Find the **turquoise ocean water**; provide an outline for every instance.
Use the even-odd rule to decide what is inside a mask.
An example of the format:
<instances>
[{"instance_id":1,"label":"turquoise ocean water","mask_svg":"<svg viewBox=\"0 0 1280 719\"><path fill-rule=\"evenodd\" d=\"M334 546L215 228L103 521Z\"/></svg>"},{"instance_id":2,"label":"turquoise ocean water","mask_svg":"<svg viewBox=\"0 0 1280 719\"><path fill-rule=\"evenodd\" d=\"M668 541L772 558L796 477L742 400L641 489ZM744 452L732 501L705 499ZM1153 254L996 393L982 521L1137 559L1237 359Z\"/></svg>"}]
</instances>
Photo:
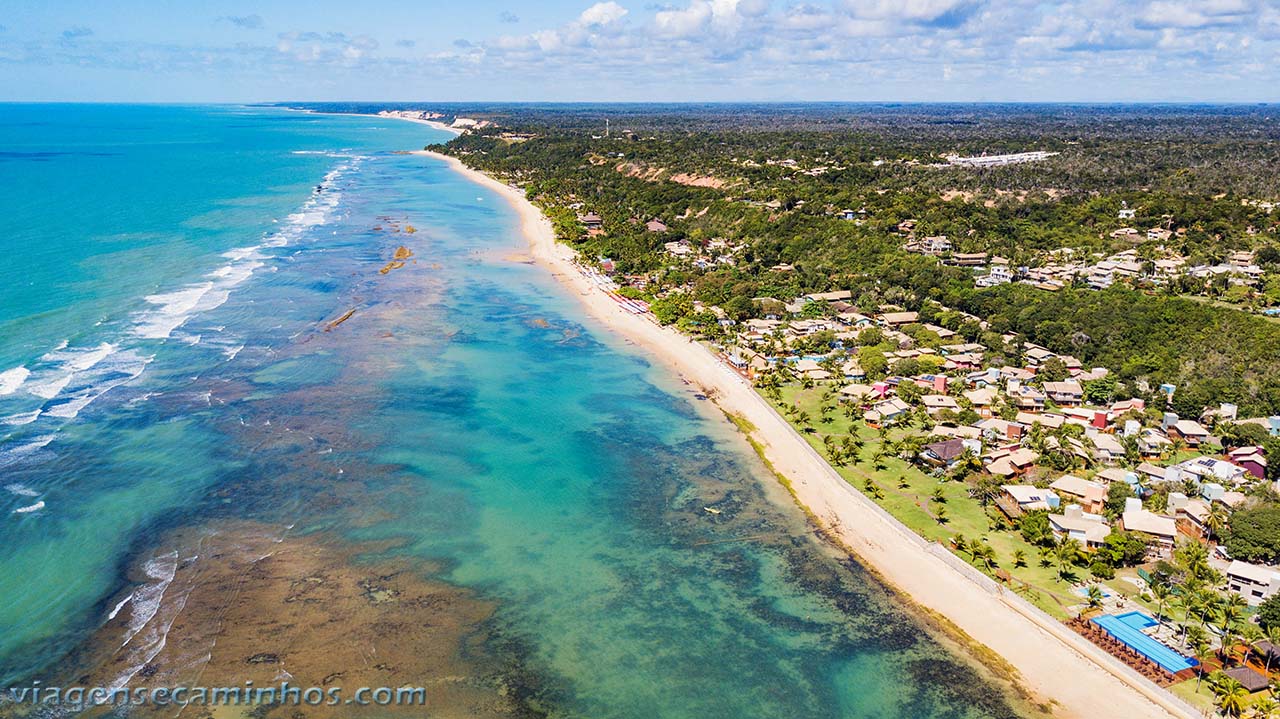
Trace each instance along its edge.
<instances>
[{"instance_id":1,"label":"turquoise ocean water","mask_svg":"<svg viewBox=\"0 0 1280 719\"><path fill-rule=\"evenodd\" d=\"M429 127L365 117L312 115L264 108L0 105L0 353L0 686L28 682L54 672L75 676L87 642L112 620L127 631L113 676L130 684L143 682L174 621L174 567L197 559L166 543L184 527L253 526L379 549L361 561L406 560L493 606L465 651L485 653L517 677L532 705L559 717L1006 717L1015 713L969 665L950 656L864 570L820 546L795 508L737 437L668 372L591 324L545 270L524 261L514 213L497 197L428 158L397 153L447 138ZM415 253L405 267L379 274L399 245Z\"/></svg>"}]
</instances>

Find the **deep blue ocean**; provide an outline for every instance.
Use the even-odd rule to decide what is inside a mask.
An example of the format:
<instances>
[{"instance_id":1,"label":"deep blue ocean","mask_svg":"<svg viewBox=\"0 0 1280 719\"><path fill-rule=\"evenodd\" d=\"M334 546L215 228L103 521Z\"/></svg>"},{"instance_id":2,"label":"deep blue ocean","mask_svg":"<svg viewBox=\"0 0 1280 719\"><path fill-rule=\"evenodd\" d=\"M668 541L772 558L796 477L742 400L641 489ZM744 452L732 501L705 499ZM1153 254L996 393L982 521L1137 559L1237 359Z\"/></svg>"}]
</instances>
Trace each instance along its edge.
<instances>
[{"instance_id":1,"label":"deep blue ocean","mask_svg":"<svg viewBox=\"0 0 1280 719\"><path fill-rule=\"evenodd\" d=\"M431 716L714 717L1014 717L1016 713L980 670L950 652L866 571L820 544L802 514L727 423L669 372L582 317L577 301L529 258L511 207L434 159L402 152L449 139L445 133L407 122L243 107L0 105L0 420L0 685L85 679L108 686L290 680L303 685L333 683L431 686Z\"/></svg>"}]
</instances>

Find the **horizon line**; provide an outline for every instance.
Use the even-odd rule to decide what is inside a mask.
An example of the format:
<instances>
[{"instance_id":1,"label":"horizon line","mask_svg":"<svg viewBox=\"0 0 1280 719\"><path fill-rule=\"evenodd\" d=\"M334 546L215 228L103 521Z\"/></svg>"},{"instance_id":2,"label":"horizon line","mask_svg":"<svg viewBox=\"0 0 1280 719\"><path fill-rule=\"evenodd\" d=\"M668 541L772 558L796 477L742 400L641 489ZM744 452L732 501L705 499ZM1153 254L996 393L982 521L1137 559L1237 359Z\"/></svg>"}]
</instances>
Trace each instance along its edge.
<instances>
[{"instance_id":1,"label":"horizon line","mask_svg":"<svg viewBox=\"0 0 1280 719\"><path fill-rule=\"evenodd\" d=\"M70 100L0 99L0 105L98 105L211 106L272 106L342 104L382 105L569 105L592 106L627 105L656 106L738 105L997 105L1052 106L1259 106L1280 105L1280 100L986 100L915 100L893 99L858 100L690 100L672 101L650 100L619 100L599 101L577 100L376 100L356 99L334 100L259 100L255 101L203 100Z\"/></svg>"}]
</instances>

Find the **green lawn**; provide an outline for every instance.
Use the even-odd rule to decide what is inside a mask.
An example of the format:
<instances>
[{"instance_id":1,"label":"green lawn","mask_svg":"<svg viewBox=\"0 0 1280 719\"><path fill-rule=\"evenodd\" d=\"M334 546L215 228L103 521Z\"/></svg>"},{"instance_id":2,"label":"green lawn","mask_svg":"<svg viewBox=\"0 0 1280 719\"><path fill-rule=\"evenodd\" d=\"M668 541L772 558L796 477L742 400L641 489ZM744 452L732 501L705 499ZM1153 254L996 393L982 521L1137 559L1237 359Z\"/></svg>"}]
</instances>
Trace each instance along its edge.
<instances>
[{"instance_id":1,"label":"green lawn","mask_svg":"<svg viewBox=\"0 0 1280 719\"><path fill-rule=\"evenodd\" d=\"M797 383L781 388L782 404L797 407L810 415L809 426L795 425L818 452L826 456L823 437L830 434L839 442L853 430L864 442L858 462L835 468L840 475L921 536L950 545L951 539L961 534L968 542L979 538L995 550L996 567L1010 573L1019 584L1031 585L1022 593L1026 598L1053 616L1065 618L1072 614L1065 607L1083 602L1058 575L1056 566L1041 567L1039 549L1029 544L1015 531L999 531L985 509L968 495L968 484L932 477L906 461L892 456L883 457L878 467L874 460L881 441L878 431L860 420L852 423L846 418L842 404L832 399L825 404L838 406L824 418L820 410L825 384L806 390ZM892 428L886 436L890 442L910 433L922 434L924 430L917 426ZM1019 550L1025 554L1026 566L1015 566L1014 555ZM879 490L874 496L867 492L866 483L869 478ZM933 501L936 489L942 489L943 503ZM939 506L945 507L945 522L939 521L937 515ZM1086 569L1077 569L1076 574L1083 578L1089 576ZM972 563L972 559L966 552L957 555ZM978 567L990 574L994 568Z\"/></svg>"},{"instance_id":2,"label":"green lawn","mask_svg":"<svg viewBox=\"0 0 1280 719\"><path fill-rule=\"evenodd\" d=\"M1169 691L1189 704L1196 709L1213 709L1215 705L1215 698L1207 682L1201 681L1197 693L1197 679L1191 679L1170 686Z\"/></svg>"}]
</instances>

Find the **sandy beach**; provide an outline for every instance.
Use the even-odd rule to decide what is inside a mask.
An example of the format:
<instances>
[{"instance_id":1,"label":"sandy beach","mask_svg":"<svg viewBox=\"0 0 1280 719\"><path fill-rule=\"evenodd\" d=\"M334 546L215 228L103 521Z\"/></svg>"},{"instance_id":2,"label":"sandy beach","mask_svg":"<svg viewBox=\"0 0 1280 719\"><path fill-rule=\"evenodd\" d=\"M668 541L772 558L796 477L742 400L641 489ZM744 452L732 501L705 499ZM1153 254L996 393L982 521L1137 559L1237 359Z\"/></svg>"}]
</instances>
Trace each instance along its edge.
<instances>
[{"instance_id":1,"label":"sandy beach","mask_svg":"<svg viewBox=\"0 0 1280 719\"><path fill-rule=\"evenodd\" d=\"M401 114L370 114L366 116L371 117L397 119L424 125L456 135L462 134L462 131L439 121L423 119Z\"/></svg>"},{"instance_id":2,"label":"sandy beach","mask_svg":"<svg viewBox=\"0 0 1280 719\"><path fill-rule=\"evenodd\" d=\"M945 550L925 542L844 481L749 384L703 346L646 318L626 311L578 269L572 248L556 243L550 222L518 190L470 168L454 158L420 150L419 153L444 161L469 178L502 194L518 212L533 255L580 298L589 315L672 367L687 380L706 389L723 411L743 418L754 427L751 436L775 471L788 480L796 497L827 531L901 594L951 623L953 629L996 653L1017 671L1013 680L1032 695L1033 701L1052 705L1054 715L1077 718L1122 717L1129 719L1200 716L1179 700L1127 668L1104 651L1018 597L966 573L958 558L947 561Z\"/></svg>"}]
</instances>

